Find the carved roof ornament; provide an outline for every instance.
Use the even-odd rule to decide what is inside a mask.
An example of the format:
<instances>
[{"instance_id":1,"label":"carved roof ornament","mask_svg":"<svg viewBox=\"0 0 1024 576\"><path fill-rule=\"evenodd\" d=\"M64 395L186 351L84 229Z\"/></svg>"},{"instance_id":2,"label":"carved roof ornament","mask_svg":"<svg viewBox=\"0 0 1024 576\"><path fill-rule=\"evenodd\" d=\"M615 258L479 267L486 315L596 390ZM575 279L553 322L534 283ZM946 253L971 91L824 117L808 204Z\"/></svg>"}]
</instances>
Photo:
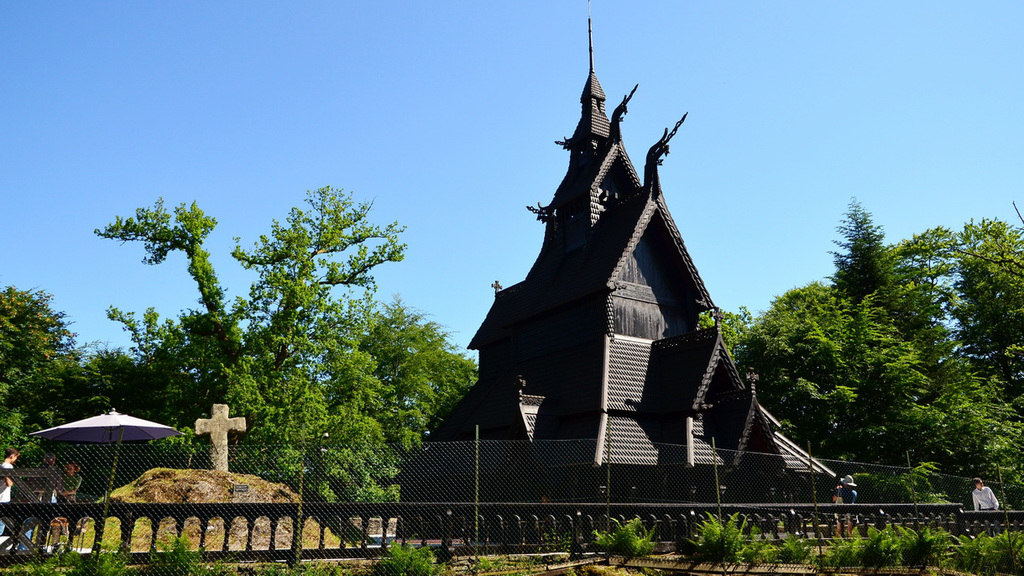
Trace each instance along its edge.
<instances>
[{"instance_id":1,"label":"carved roof ornament","mask_svg":"<svg viewBox=\"0 0 1024 576\"><path fill-rule=\"evenodd\" d=\"M621 141L621 134L620 125L621 121L628 112L627 104L633 96L638 87L637 83L633 88L630 93L625 96L620 104L614 109L611 120L610 141L615 142Z\"/></svg>"},{"instance_id":2,"label":"carved roof ornament","mask_svg":"<svg viewBox=\"0 0 1024 576\"><path fill-rule=\"evenodd\" d=\"M547 223L552 217L552 211L550 206L542 206L540 202L538 202L537 206L526 206L527 210L536 215L538 221Z\"/></svg>"},{"instance_id":3,"label":"carved roof ornament","mask_svg":"<svg viewBox=\"0 0 1024 576\"><path fill-rule=\"evenodd\" d=\"M670 131L666 127L663 135L649 150L646 157L644 185L646 189L650 190L656 194L660 192L660 184L658 180L658 176L657 167L662 165L664 157L669 154L669 142L675 135L680 127L684 122L689 112L686 112Z\"/></svg>"},{"instance_id":4,"label":"carved roof ornament","mask_svg":"<svg viewBox=\"0 0 1024 576\"><path fill-rule=\"evenodd\" d=\"M716 328L721 328L724 324L724 314L719 307L714 307L712 314L715 324Z\"/></svg>"},{"instance_id":5,"label":"carved roof ornament","mask_svg":"<svg viewBox=\"0 0 1024 576\"><path fill-rule=\"evenodd\" d=\"M759 376L752 368L748 368L746 375L746 380L751 391L756 390L756 385L759 380Z\"/></svg>"},{"instance_id":6,"label":"carved roof ornament","mask_svg":"<svg viewBox=\"0 0 1024 576\"><path fill-rule=\"evenodd\" d=\"M491 286L494 290L496 295L502 290L502 286L498 280L495 280L493 284Z\"/></svg>"}]
</instances>

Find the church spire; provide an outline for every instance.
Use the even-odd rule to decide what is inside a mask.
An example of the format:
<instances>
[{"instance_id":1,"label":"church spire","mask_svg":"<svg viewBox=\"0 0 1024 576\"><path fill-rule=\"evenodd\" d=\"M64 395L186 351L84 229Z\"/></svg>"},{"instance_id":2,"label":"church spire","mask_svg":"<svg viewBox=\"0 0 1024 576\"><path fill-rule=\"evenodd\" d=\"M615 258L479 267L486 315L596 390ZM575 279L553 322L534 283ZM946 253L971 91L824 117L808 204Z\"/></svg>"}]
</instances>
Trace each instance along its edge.
<instances>
[{"instance_id":1,"label":"church spire","mask_svg":"<svg viewBox=\"0 0 1024 576\"><path fill-rule=\"evenodd\" d=\"M594 55L593 44L592 21L590 14L590 5L588 1L588 29L589 51L589 68L590 74L594 74Z\"/></svg>"},{"instance_id":2,"label":"church spire","mask_svg":"<svg viewBox=\"0 0 1024 576\"><path fill-rule=\"evenodd\" d=\"M596 149L597 145L608 138L610 125L605 108L606 96L595 73L593 44L592 21L588 13L589 74L581 96L581 103L582 111L581 118L573 135L566 147L577 152L591 152Z\"/></svg>"}]
</instances>

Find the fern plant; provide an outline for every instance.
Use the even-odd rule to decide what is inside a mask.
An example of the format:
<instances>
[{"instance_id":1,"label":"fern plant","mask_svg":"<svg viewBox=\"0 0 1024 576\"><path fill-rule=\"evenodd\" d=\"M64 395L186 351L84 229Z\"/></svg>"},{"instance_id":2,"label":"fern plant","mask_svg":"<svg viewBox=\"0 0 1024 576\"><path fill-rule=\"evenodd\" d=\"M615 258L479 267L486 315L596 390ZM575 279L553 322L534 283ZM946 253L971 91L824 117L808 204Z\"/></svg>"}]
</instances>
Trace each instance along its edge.
<instances>
[{"instance_id":1,"label":"fern plant","mask_svg":"<svg viewBox=\"0 0 1024 576\"><path fill-rule=\"evenodd\" d=\"M819 563L822 567L829 568L839 568L863 565L863 561L865 545L864 541L860 536L855 536L851 538L833 540L832 546L824 556L819 559Z\"/></svg>"},{"instance_id":2,"label":"fern plant","mask_svg":"<svg viewBox=\"0 0 1024 576\"><path fill-rule=\"evenodd\" d=\"M692 541L695 555L698 559L710 562L736 562L741 560L741 554L744 548L744 533L746 529L746 520L736 513L723 522L708 512L708 519L697 526L697 538Z\"/></svg>"},{"instance_id":3,"label":"fern plant","mask_svg":"<svg viewBox=\"0 0 1024 576\"><path fill-rule=\"evenodd\" d=\"M863 551L863 565L877 568L882 567L899 565L902 559L903 548L900 535L891 525L881 530L873 527L869 527Z\"/></svg>"},{"instance_id":4,"label":"fern plant","mask_svg":"<svg viewBox=\"0 0 1024 576\"><path fill-rule=\"evenodd\" d=\"M785 564L800 564L807 563L811 556L813 551L812 545L810 541L798 537L790 533L785 540L778 545L778 554L777 558L778 562Z\"/></svg>"},{"instance_id":5,"label":"fern plant","mask_svg":"<svg viewBox=\"0 0 1024 576\"><path fill-rule=\"evenodd\" d=\"M654 549L653 536L654 529L645 529L639 518L635 518L624 524L615 519L611 519L615 526L611 531L595 531L595 544L609 554L632 558L646 556L652 553Z\"/></svg>"},{"instance_id":6,"label":"fern plant","mask_svg":"<svg viewBox=\"0 0 1024 576\"><path fill-rule=\"evenodd\" d=\"M388 555L374 564L372 571L373 576L434 576L440 572L441 567L435 564L433 552L428 547L415 547L405 544L394 546L388 549Z\"/></svg>"},{"instance_id":7,"label":"fern plant","mask_svg":"<svg viewBox=\"0 0 1024 576\"><path fill-rule=\"evenodd\" d=\"M943 529L933 529L926 526L917 531L905 528L899 529L903 556L903 565L910 567L923 567L927 565L942 566L946 563L950 544L950 534Z\"/></svg>"},{"instance_id":8,"label":"fern plant","mask_svg":"<svg viewBox=\"0 0 1024 576\"><path fill-rule=\"evenodd\" d=\"M990 543L985 549L985 562L997 572L1020 574L1024 573L1024 540L1024 535L1007 531L1005 531L995 536L990 538Z\"/></svg>"},{"instance_id":9,"label":"fern plant","mask_svg":"<svg viewBox=\"0 0 1024 576\"><path fill-rule=\"evenodd\" d=\"M984 533L975 538L965 535L955 539L955 545L952 549L951 562L953 569L972 574L988 574L994 571L988 565L989 549L991 545L991 538Z\"/></svg>"}]
</instances>

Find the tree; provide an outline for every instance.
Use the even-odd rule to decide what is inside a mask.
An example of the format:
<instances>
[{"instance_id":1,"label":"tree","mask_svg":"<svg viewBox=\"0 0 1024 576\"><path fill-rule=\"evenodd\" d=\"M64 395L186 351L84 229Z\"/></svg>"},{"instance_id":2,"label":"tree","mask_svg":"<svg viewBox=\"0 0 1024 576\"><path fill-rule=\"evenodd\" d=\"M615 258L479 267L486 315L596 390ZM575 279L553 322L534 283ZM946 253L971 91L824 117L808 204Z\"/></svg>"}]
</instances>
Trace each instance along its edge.
<instances>
[{"instance_id":1,"label":"tree","mask_svg":"<svg viewBox=\"0 0 1024 576\"><path fill-rule=\"evenodd\" d=\"M1017 465L1009 458L1022 430L1005 404L997 381L973 369L961 353L963 349L953 329L956 308L960 305L951 257L955 252L952 234L935 229L893 246L884 244L880 229L872 224L870 214L854 202L839 230L845 239L836 243L846 250L837 254L833 285L814 283L784 293L741 334L735 348L738 363L759 373L759 399L781 420L790 435L800 442L812 441L817 455L899 465L904 465L907 451L912 451L916 460L938 462L944 470L973 474L980 470L992 470L997 463Z\"/></svg>"},{"instance_id":2,"label":"tree","mask_svg":"<svg viewBox=\"0 0 1024 576\"><path fill-rule=\"evenodd\" d=\"M449 340L449 335L438 323L426 320L423 313L408 307L397 297L389 304L385 304L377 311L369 331L360 344L361 348L372 356L375 362L374 374L383 386L381 413L387 440L405 444L414 443L427 432L439 426L474 382L477 374L475 362L458 353Z\"/></svg>"},{"instance_id":3,"label":"tree","mask_svg":"<svg viewBox=\"0 0 1024 576\"><path fill-rule=\"evenodd\" d=\"M373 269L384 263L401 261L406 246L397 239L403 229L395 223L382 227L369 222L370 203L356 203L350 195L328 187L307 193L308 210L292 209L284 223L273 221L270 234L261 236L250 250L237 246L231 254L243 267L258 274L247 295L228 300L203 243L217 223L194 204L167 211L160 200L151 208L139 208L134 218L119 218L96 234L106 238L143 243L146 253L144 264L160 264L173 251L183 252L199 294L199 308L183 311L177 320L161 320L155 310L148 310L141 319L112 307L109 317L123 323L132 336L136 360L170 379L162 394L168 421L188 427L214 403L227 401L252 424L247 439L265 443L294 443L329 429L338 437L382 437L380 426L368 408L379 390L372 376L372 359L358 349L358 339L372 307Z\"/></svg>"},{"instance_id":4,"label":"tree","mask_svg":"<svg viewBox=\"0 0 1024 576\"><path fill-rule=\"evenodd\" d=\"M874 224L871 214L867 212L859 202L853 200L850 204L844 220L837 228L843 238L834 242L842 251L832 252L836 270L832 278L834 286L857 304L870 296L875 295L881 297L886 295L893 282L893 265L889 250L884 243L884 233L881 227Z\"/></svg>"},{"instance_id":5,"label":"tree","mask_svg":"<svg viewBox=\"0 0 1024 576\"><path fill-rule=\"evenodd\" d=\"M0 403L4 408L0 418L0 434L9 441L23 434L22 423L28 417L31 422L46 421L46 414L41 414L36 410L25 410L24 403L39 390L53 386L60 379L62 371L69 365L75 365L74 335L69 329L64 313L54 310L51 305L52 296L40 290L21 290L9 285L0 294Z\"/></svg>"},{"instance_id":6,"label":"tree","mask_svg":"<svg viewBox=\"0 0 1024 576\"><path fill-rule=\"evenodd\" d=\"M953 303L952 314L957 322L957 335L962 344L962 352L979 372L995 377L1005 383L1008 401L1020 398L1024 392L1024 230L999 220L983 220L979 222L968 222L957 235L954 258L955 284L959 298Z\"/></svg>"},{"instance_id":7,"label":"tree","mask_svg":"<svg viewBox=\"0 0 1024 576\"><path fill-rule=\"evenodd\" d=\"M431 426L443 419L476 378L475 363L455 350L443 328L397 300L384 306L375 302L373 272L379 265L402 260L405 247L398 238L403 229L396 222L382 227L369 222L370 204L355 203L351 196L328 187L308 193L307 210L292 209L285 222L273 222L270 231L247 249L238 244L231 255L244 268L257 274L246 295L229 300L213 269L203 242L217 223L194 204L167 212L159 200L154 207L138 209L134 218L121 218L97 233L106 238L144 243L147 264L160 264L172 250L183 252L199 293L199 308L184 311L175 319L163 319L151 308L140 318L113 308L109 316L123 323L133 337L135 369L121 374L142 384L163 381L166 385L152 392L164 413L161 420L187 428L215 402L229 402L232 412L246 417L250 426L243 442L255 445L289 445L272 451L275 462L297 477L305 467L301 447L324 445L320 466L332 472L312 483L310 489L324 499L349 498L388 499L397 494L377 481L394 473L394 456L381 448L384 443L418 444Z\"/></svg>"}]
</instances>

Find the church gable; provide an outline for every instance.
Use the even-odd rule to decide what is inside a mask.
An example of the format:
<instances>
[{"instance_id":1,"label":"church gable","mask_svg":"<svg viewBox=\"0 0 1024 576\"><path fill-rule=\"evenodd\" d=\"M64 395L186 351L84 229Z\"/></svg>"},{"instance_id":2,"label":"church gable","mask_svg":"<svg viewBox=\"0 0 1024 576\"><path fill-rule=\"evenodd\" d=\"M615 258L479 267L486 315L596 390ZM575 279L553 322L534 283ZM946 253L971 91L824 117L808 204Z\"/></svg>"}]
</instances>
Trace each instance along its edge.
<instances>
[{"instance_id":1,"label":"church gable","mask_svg":"<svg viewBox=\"0 0 1024 576\"><path fill-rule=\"evenodd\" d=\"M615 290L613 294L615 333L655 340L681 335L694 329L699 308L693 280L686 275L687 268L675 248L663 220L655 214L646 229L622 260L614 280Z\"/></svg>"},{"instance_id":2,"label":"church gable","mask_svg":"<svg viewBox=\"0 0 1024 576\"><path fill-rule=\"evenodd\" d=\"M729 354L715 328L717 339L714 353L709 364L702 384L694 401L694 410L698 409L702 406L713 406L727 398L733 396L738 391L744 391L744 386Z\"/></svg>"}]
</instances>

